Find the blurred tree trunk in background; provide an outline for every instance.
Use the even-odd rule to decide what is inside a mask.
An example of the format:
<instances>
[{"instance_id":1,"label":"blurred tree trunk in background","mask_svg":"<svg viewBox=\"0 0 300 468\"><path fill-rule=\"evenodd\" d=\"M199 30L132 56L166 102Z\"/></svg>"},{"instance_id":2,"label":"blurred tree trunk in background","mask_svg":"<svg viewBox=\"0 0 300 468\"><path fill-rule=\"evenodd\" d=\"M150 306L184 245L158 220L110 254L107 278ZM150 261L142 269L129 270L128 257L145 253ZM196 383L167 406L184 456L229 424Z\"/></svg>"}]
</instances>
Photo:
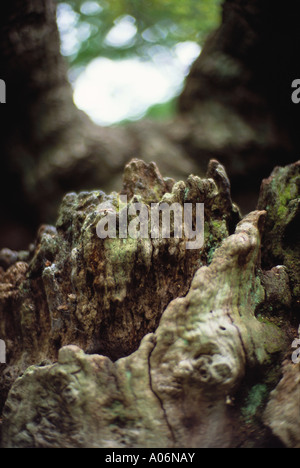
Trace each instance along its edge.
<instances>
[{"instance_id":1,"label":"blurred tree trunk in background","mask_svg":"<svg viewBox=\"0 0 300 468\"><path fill-rule=\"evenodd\" d=\"M233 185L233 194L241 193L240 203L248 208L246 196L251 200L251 193L258 192L261 179L268 176L274 166L294 161L299 158L300 140L299 136L300 108L292 103L291 97L293 80L300 76L300 32L298 24L299 19L293 2L287 2L284 7L280 3L269 0L225 0L223 7L222 25L209 39L200 57L195 63L187 80L186 87L180 99L180 110L183 117L187 116L195 122L195 130L189 142L188 153L195 159L200 154L219 158L225 164Z\"/></svg>"},{"instance_id":2,"label":"blurred tree trunk in background","mask_svg":"<svg viewBox=\"0 0 300 468\"><path fill-rule=\"evenodd\" d=\"M0 72L7 85L7 104L1 106L1 232L7 242L13 244L12 232L16 232L16 244L24 228L36 228L37 223L55 218L59 200L66 191L89 187L109 178L114 173L114 156L99 135L100 129L91 123L87 116L78 110L73 103L71 87L67 79L67 69L65 61L60 53L60 44L56 21L56 3L52 0L13 0L2 7L0 22ZM95 174L95 159L101 170L101 174ZM122 152L122 142L115 147ZM115 159L119 160L118 150ZM25 239L21 240L23 247Z\"/></svg>"},{"instance_id":3,"label":"blurred tree trunk in background","mask_svg":"<svg viewBox=\"0 0 300 468\"><path fill-rule=\"evenodd\" d=\"M298 59L300 50L299 31L295 12L267 0L225 0L223 22L218 31L209 38L203 52L193 67L180 101L180 112L175 121L170 123L140 122L120 128L99 128L74 106L65 62L60 53L59 36L56 23L56 8L53 0L11 0L2 7L0 22L0 78L5 80L7 85L7 104L0 106L1 120L1 151L0 204L1 216L0 247L25 248L39 222L53 222L60 199L65 192L91 188L118 189L118 182L125 162L134 157L157 161L164 175L182 177L191 172L203 173L210 158L215 157L225 164L233 184L233 195L245 210L253 208L261 179L268 175L274 165L296 160L299 147L298 131L299 109L291 103L291 82L300 76ZM285 23L289 26L289 34L281 28Z\"/></svg>"}]
</instances>

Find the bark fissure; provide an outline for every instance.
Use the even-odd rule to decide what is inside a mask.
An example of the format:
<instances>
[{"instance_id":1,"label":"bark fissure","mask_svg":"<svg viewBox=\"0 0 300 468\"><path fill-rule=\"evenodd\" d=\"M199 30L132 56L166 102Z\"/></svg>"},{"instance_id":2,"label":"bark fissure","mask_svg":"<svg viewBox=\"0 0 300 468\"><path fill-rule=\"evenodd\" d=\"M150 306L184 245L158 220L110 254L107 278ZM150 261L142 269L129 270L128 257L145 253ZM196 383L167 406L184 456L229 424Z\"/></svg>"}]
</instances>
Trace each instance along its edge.
<instances>
[{"instance_id":1,"label":"bark fissure","mask_svg":"<svg viewBox=\"0 0 300 468\"><path fill-rule=\"evenodd\" d=\"M176 439L174 431L169 421L166 409L165 409L163 401L160 397L158 393L154 390L152 379L151 368L151 356L153 352L155 349L156 343L155 345L149 354L148 359L148 365L149 381L149 385L152 392L155 397L158 401L164 416L165 421L170 432L171 438L174 444L176 444Z\"/></svg>"}]
</instances>

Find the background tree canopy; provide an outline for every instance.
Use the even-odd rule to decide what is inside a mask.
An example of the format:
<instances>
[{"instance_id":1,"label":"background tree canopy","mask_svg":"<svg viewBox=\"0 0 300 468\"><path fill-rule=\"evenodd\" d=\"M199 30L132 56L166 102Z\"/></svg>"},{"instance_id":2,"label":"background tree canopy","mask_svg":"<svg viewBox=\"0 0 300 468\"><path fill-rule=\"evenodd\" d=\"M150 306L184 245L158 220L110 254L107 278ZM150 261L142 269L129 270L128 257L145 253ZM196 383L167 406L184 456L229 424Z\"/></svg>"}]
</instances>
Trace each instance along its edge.
<instances>
[{"instance_id":1,"label":"background tree canopy","mask_svg":"<svg viewBox=\"0 0 300 468\"><path fill-rule=\"evenodd\" d=\"M69 77L74 86L76 104L100 125L107 125L139 119L144 116L163 120L174 116L177 111L177 97L183 89L184 78L188 74L191 65L197 57L206 37L220 23L220 0L188 0L184 2L177 0L121 0L107 1L66 0L59 1L57 17L61 40L61 53L68 58L70 72ZM93 60L99 58L113 61L109 63L103 61L101 66L88 71L89 78L81 75ZM133 60L125 65L118 61ZM80 87L76 81L81 74ZM102 91L102 98L96 97ZM130 74L131 78L125 78Z\"/></svg>"},{"instance_id":2,"label":"background tree canopy","mask_svg":"<svg viewBox=\"0 0 300 468\"><path fill-rule=\"evenodd\" d=\"M71 66L83 66L87 64L93 59L100 56L116 59L138 56L146 60L152 57L154 48L161 47L170 49L179 42L192 41L202 44L207 34L219 24L220 18L220 0L120 0L106 1L66 0L62 1L58 0L58 21L62 12L67 13L69 21L62 20L60 27L61 33L67 35L71 26L73 31L73 38L68 49L63 51L64 55L68 56ZM114 31L117 26L123 28L123 42L115 40ZM76 30L76 40L74 34Z\"/></svg>"}]
</instances>

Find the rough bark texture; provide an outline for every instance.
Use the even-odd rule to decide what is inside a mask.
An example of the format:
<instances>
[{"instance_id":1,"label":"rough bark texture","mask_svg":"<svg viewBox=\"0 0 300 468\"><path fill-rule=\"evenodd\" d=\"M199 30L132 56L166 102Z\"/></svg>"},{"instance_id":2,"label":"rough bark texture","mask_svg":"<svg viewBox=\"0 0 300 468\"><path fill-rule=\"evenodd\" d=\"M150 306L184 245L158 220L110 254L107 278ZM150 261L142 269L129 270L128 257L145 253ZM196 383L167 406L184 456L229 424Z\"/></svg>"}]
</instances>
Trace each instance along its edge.
<instances>
[{"instance_id":1,"label":"rough bark texture","mask_svg":"<svg viewBox=\"0 0 300 468\"><path fill-rule=\"evenodd\" d=\"M300 364L292 364L288 361L283 363L283 376L275 390L271 393L269 402L264 415L264 421L272 430L275 435L280 438L287 447L300 448L300 439L299 435L300 419Z\"/></svg>"},{"instance_id":2,"label":"rough bark texture","mask_svg":"<svg viewBox=\"0 0 300 468\"><path fill-rule=\"evenodd\" d=\"M6 447L254 447L282 444L289 447L300 446L294 410L299 392L298 366L285 363L283 379L272 394L264 415L269 395L281 378L280 364L284 358L290 359L290 347L296 332L299 313L295 307L299 283L293 283L288 256L283 256L283 264L272 264L269 272L261 269L261 235L272 243L269 230L272 211L264 203L267 184L262 185L260 204L265 210L252 212L238 223L238 211L231 201L229 185L224 168L217 161L211 161L206 180L191 175L185 183L162 178L154 164L150 165L135 160L125 170L123 193L128 195L130 201L205 202L205 243L203 249L189 254L178 241L161 239L155 244L146 240L121 242L116 246L116 239L99 240L95 234L97 222L104 215L96 209L101 201L108 210L114 210L118 194L106 195L100 192L67 195L61 207L56 228L43 227L33 252L24 253L2 252L3 264L0 287L0 332L8 347L8 365L1 371L0 392L3 402L18 372L33 364L14 384L8 396L3 413L2 444ZM275 170L272 176L272 207L293 207L300 193L287 189L299 175L299 162L291 166ZM295 261L299 262L299 250L294 250ZM295 240L288 236L285 245ZM279 191L286 193L283 202ZM99 351L106 356L92 354Z\"/></svg>"},{"instance_id":3,"label":"rough bark texture","mask_svg":"<svg viewBox=\"0 0 300 468\"><path fill-rule=\"evenodd\" d=\"M300 247L298 226L300 225L300 166L299 162L284 168L277 167L273 172L269 178L263 181L258 204L258 209L266 209L268 213L264 238L264 249L262 253L263 264L267 267L276 264L282 264L286 265L290 279L293 296L295 301L294 307L300 308L300 265L299 261L300 255Z\"/></svg>"},{"instance_id":4,"label":"rough bark texture","mask_svg":"<svg viewBox=\"0 0 300 468\"><path fill-rule=\"evenodd\" d=\"M128 196L128 206L119 206L119 197L116 192L108 196L99 191L67 194L61 206L56 227L44 226L40 228L33 252L12 252L6 249L0 251L0 262L4 268L0 270L1 284L0 331L7 340L7 351L11 364L23 363L24 356L29 355L26 365L48 358L56 359L58 348L70 343L81 345L86 352L101 352L114 359L130 354L138 348L141 338L156 328L163 311L173 298L186 295L198 266L210 264L214 251L233 230L240 217L237 207L231 202L230 185L223 167L215 161L210 162L207 180L191 175L187 181L175 183L169 179L164 180L155 165L134 160L125 169L123 194ZM205 247L201 250L186 250L187 238L153 239L98 239L96 231L97 224L106 214L102 208L115 211L119 217L123 209L129 210L132 202L144 202L150 208L151 203L169 204L205 203ZM20 341L17 347L15 341L17 335ZM128 224L132 217L128 216Z\"/></svg>"},{"instance_id":5,"label":"rough bark texture","mask_svg":"<svg viewBox=\"0 0 300 468\"><path fill-rule=\"evenodd\" d=\"M7 104L0 107L2 136L0 141L1 163L1 194L0 198L2 218L0 234L0 247L26 248L38 223L54 222L58 204L66 191L98 188L110 190L118 187L124 165L133 157L139 157L148 162L159 162L163 175L180 178L192 173L204 175L209 159L216 158L227 167L232 183L234 195L244 212L254 209L260 181L269 174L274 165L292 162L298 158L299 146L298 128L300 107L291 104L291 82L300 76L299 63L299 38L298 17L292 8L283 9L269 0L225 0L222 26L208 41L188 80L181 99L180 114L176 120L167 124L148 122L133 124L123 128L102 129L91 123L87 117L75 108L66 74L66 67L59 51L59 39L55 19L55 6L53 0L12 0L3 6L0 21L0 52L1 78L7 81ZM11 189L9 199L2 189L8 184ZM288 31L281 27L288 23Z\"/></svg>"}]
</instances>

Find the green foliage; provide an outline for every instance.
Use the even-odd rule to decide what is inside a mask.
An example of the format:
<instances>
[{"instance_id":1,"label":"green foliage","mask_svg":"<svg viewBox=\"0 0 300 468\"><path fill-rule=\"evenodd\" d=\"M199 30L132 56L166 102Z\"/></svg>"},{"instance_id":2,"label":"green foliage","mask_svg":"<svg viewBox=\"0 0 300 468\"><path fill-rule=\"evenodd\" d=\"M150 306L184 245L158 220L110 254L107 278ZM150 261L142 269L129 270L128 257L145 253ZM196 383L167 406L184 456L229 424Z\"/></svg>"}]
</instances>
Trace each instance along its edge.
<instances>
[{"instance_id":1,"label":"green foliage","mask_svg":"<svg viewBox=\"0 0 300 468\"><path fill-rule=\"evenodd\" d=\"M148 119L162 121L173 118L177 112L177 97L175 97L166 102L155 104L152 106L150 106L143 117ZM126 119L117 123L118 125L122 125L130 123L133 119Z\"/></svg>"},{"instance_id":2,"label":"green foliage","mask_svg":"<svg viewBox=\"0 0 300 468\"><path fill-rule=\"evenodd\" d=\"M150 118L158 120L164 120L171 117L176 115L177 109L177 99L174 98L166 102L154 105L150 107L147 113L147 118Z\"/></svg>"},{"instance_id":3,"label":"green foliage","mask_svg":"<svg viewBox=\"0 0 300 468\"><path fill-rule=\"evenodd\" d=\"M93 59L100 56L115 59L137 56L147 59L151 58L154 51L161 47L170 49L177 43L187 41L194 41L201 44L209 32L217 26L220 19L220 0L102 0L92 1L82 0L58 0L62 7L68 5L74 17L74 27L77 31L78 47L69 54L69 61L72 66L84 66ZM107 39L108 33L124 18L128 19L136 30L136 34L129 40L120 46L111 44Z\"/></svg>"}]
</instances>

